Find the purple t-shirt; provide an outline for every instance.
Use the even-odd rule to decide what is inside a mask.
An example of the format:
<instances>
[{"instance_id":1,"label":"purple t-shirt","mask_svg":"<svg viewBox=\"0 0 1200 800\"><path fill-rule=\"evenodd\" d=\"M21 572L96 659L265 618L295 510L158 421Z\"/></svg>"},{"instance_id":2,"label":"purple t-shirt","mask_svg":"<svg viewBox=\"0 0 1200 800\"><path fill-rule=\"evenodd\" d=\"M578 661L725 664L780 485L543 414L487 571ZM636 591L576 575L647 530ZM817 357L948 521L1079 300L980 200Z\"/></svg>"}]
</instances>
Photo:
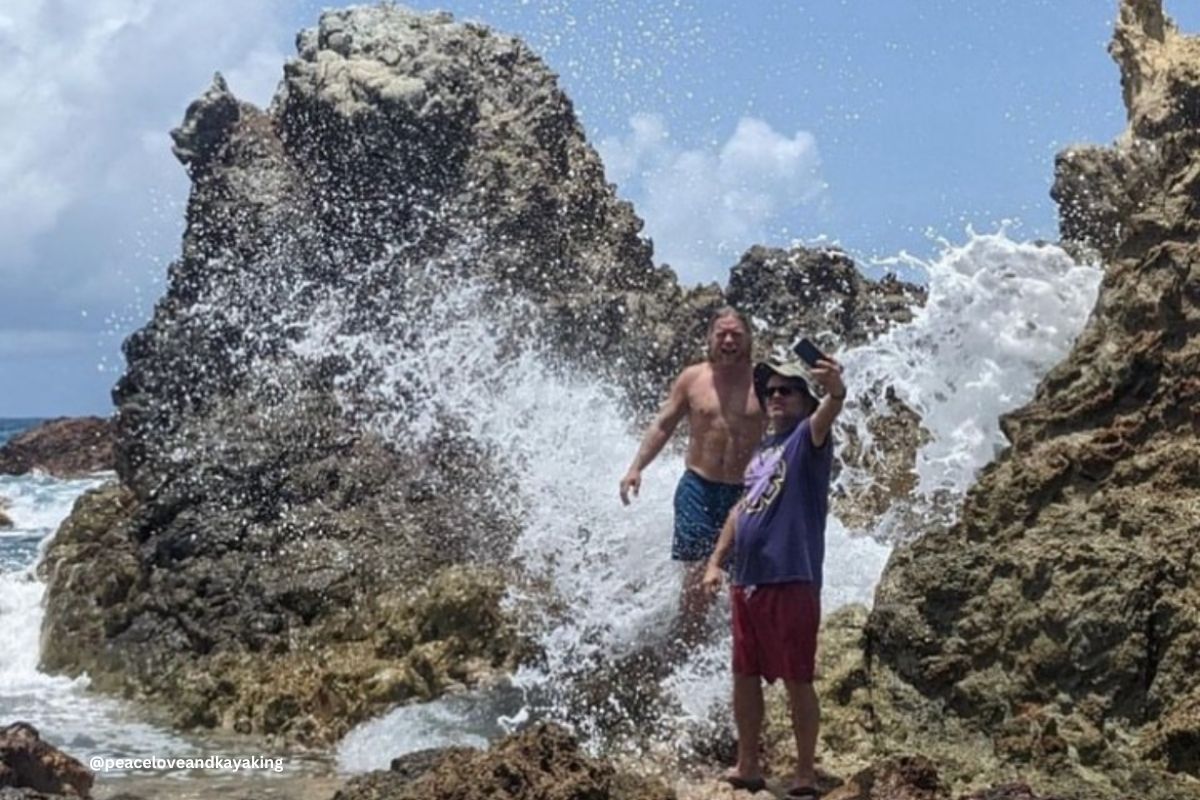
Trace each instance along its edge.
<instances>
[{"instance_id":1,"label":"purple t-shirt","mask_svg":"<svg viewBox=\"0 0 1200 800\"><path fill-rule=\"evenodd\" d=\"M756 450L745 472L745 496L736 523L733 562L731 576L733 585L745 586L787 582L809 582L821 586L825 544L825 533L833 450L831 433L820 448L812 444L810 421L806 417L789 433L766 437Z\"/></svg>"}]
</instances>

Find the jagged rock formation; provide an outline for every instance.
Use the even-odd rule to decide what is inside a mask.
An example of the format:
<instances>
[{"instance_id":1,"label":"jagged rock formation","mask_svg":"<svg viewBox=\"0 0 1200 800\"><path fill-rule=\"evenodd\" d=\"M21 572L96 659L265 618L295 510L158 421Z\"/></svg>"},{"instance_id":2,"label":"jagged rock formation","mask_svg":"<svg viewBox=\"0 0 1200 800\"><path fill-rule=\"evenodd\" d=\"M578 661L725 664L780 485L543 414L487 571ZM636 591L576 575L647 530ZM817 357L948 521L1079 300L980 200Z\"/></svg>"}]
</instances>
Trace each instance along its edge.
<instances>
[{"instance_id":1,"label":"jagged rock formation","mask_svg":"<svg viewBox=\"0 0 1200 800\"><path fill-rule=\"evenodd\" d=\"M1063 236L1102 253L1107 262L1096 309L1069 356L1043 379L1032 402L1002 419L1011 447L984 471L964 502L958 523L896 551L885 573L865 633L866 659L854 678L842 684L840 703L864 714L874 752L916 744L966 782L1019 768L1036 786L1096 797L1200 798L1200 413L1200 213L1200 42L1180 36L1155 0L1124 0L1111 49L1120 66L1131 127L1113 149L1076 148L1058 159L1055 194L1062 206Z\"/></svg>"},{"instance_id":2,"label":"jagged rock formation","mask_svg":"<svg viewBox=\"0 0 1200 800\"><path fill-rule=\"evenodd\" d=\"M1071 148L1058 155L1052 194L1060 206L1062 235L1065 241L1095 250L1106 260L1117 257L1121 246L1134 255L1169 237L1171 226L1195 225L1196 214L1182 187L1164 187L1160 181L1168 175L1185 175L1191 157L1186 144L1200 123L1200 41L1182 35L1165 15L1161 0L1123 1L1110 52L1121 68L1121 82L1129 123L1124 134L1112 148L1087 147ZM1156 220L1170 223L1161 229Z\"/></svg>"},{"instance_id":3,"label":"jagged rock formation","mask_svg":"<svg viewBox=\"0 0 1200 800\"><path fill-rule=\"evenodd\" d=\"M167 705L180 725L217 725L311 742L325 742L388 705L486 679L487 671L509 669L525 648L496 609L505 584L521 578L509 555L523 512L503 457L471 438L464 412L439 401L445 372L419 360L423 346L456 325L490 321L479 345L502 356L537 346L548 358L607 377L641 413L658 403L667 381L699 353L709 315L725 298L716 286L682 290L669 269L655 266L631 207L617 199L553 75L521 42L472 25L385 5L326 12L316 28L303 32L273 104L265 112L237 100L218 76L172 136L193 181L183 250L152 320L125 343L128 370L115 392L119 486L86 496L55 540L42 568L48 583L43 662L48 670L91 674L94 685ZM757 272L802 299L806 290L790 279L811 269L829 290L830 329L849 337L858 308L871 313L858 336L877 329L876 312L899 316L902 287L861 281L844 258L821 255ZM777 314L787 295L764 292L745 268L733 294ZM481 385L504 377L472 375Z\"/></svg>"},{"instance_id":4,"label":"jagged rock formation","mask_svg":"<svg viewBox=\"0 0 1200 800\"><path fill-rule=\"evenodd\" d=\"M14 437L0 446L0 474L20 475L36 470L61 478L73 478L114 469L112 421L95 417L53 419L42 423Z\"/></svg>"}]
</instances>

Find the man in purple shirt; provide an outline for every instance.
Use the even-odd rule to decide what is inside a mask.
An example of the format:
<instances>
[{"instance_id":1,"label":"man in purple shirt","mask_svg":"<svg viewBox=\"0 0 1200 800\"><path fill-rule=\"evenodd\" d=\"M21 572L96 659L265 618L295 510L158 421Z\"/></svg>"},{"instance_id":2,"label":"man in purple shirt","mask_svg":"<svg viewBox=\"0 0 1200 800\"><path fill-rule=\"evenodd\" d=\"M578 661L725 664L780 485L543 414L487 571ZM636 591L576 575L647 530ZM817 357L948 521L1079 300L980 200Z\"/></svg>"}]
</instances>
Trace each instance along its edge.
<instances>
[{"instance_id":1,"label":"man in purple shirt","mask_svg":"<svg viewBox=\"0 0 1200 800\"><path fill-rule=\"evenodd\" d=\"M847 395L840 364L825 356L810 370L799 362L764 362L755 367L755 388L767 413L768 433L757 448L745 472L745 494L728 517L706 569L704 584L712 592L720 588L722 567L734 551L730 567L733 616L733 709L738 735L738 763L725 779L735 787L756 792L766 787L757 756L763 717L762 678L770 682L782 678L788 691L798 759L789 798L815 798L815 756L820 710L813 685L828 502L833 448L830 431ZM811 391L810 381L824 388L824 398L818 403Z\"/></svg>"}]
</instances>

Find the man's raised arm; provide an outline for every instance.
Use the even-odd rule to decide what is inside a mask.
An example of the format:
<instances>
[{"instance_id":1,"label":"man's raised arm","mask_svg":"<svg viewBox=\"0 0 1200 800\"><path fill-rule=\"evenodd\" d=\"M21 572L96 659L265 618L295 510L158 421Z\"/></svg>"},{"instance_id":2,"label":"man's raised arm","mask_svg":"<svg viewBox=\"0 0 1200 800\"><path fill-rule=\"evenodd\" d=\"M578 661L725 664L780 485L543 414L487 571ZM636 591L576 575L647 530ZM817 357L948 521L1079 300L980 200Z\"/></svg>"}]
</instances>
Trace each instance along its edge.
<instances>
[{"instance_id":1,"label":"man's raised arm","mask_svg":"<svg viewBox=\"0 0 1200 800\"><path fill-rule=\"evenodd\" d=\"M834 421L842 409L848 391L842 379L842 367L836 360L827 357L819 360L816 366L810 369L814 379L825 391L825 395L812 415L810 422L810 432L813 445L819 447L824 445Z\"/></svg>"},{"instance_id":2,"label":"man's raised arm","mask_svg":"<svg viewBox=\"0 0 1200 800\"><path fill-rule=\"evenodd\" d=\"M641 472L660 452L672 435L679 422L688 411L688 385L691 380L691 367L680 374L673 384L667 398L655 419L645 433L637 453L626 474L620 481L620 496L623 504L628 505L630 491L636 497L640 490Z\"/></svg>"}]
</instances>

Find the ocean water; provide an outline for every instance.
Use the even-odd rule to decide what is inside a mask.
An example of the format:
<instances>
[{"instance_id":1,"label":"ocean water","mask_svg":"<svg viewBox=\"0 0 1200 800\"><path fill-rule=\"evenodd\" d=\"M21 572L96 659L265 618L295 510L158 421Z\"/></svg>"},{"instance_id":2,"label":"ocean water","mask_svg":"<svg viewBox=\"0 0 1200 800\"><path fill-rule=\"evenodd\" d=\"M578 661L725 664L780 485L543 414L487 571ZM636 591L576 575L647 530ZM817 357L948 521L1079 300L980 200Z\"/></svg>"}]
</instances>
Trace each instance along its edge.
<instances>
[{"instance_id":1,"label":"ocean water","mask_svg":"<svg viewBox=\"0 0 1200 800\"><path fill-rule=\"evenodd\" d=\"M32 723L46 740L85 762L94 757L128 758L196 752L196 744L165 729L146 722L143 715L123 702L89 693L86 675L75 679L45 674L38 669L45 586L37 579L35 568L50 540L80 495L112 478L106 473L75 480L62 480L39 474L16 476L0 475L0 498L7 502L5 511L14 525L0 532L0 724L21 720ZM35 419L0 419L0 444L40 421Z\"/></svg>"},{"instance_id":2,"label":"ocean water","mask_svg":"<svg viewBox=\"0 0 1200 800\"><path fill-rule=\"evenodd\" d=\"M43 420L39 418L0 418L0 446L2 446L12 437L32 427Z\"/></svg>"}]
</instances>

